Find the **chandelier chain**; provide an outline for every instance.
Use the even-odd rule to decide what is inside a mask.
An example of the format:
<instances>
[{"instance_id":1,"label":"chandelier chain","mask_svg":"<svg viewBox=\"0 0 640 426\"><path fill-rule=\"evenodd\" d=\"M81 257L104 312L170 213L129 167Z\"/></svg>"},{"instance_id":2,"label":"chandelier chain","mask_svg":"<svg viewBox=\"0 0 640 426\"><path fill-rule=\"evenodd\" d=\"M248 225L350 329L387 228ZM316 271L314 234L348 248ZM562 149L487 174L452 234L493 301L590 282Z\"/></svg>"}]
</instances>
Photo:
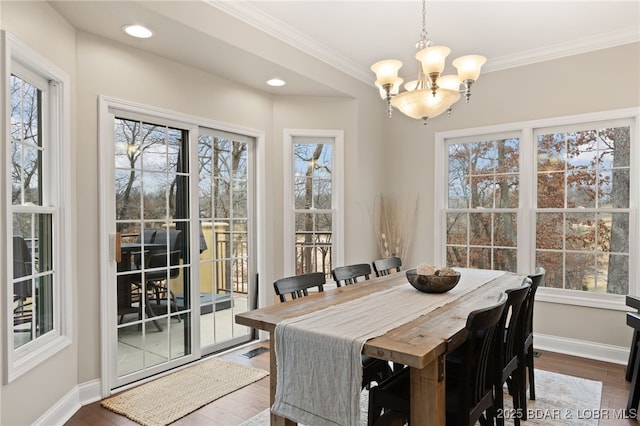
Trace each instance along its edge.
<instances>
[{"instance_id":1,"label":"chandelier chain","mask_svg":"<svg viewBox=\"0 0 640 426\"><path fill-rule=\"evenodd\" d=\"M426 0L422 0L422 27L420 39L422 42L426 41L428 36L426 35L428 34L426 30Z\"/></svg>"}]
</instances>

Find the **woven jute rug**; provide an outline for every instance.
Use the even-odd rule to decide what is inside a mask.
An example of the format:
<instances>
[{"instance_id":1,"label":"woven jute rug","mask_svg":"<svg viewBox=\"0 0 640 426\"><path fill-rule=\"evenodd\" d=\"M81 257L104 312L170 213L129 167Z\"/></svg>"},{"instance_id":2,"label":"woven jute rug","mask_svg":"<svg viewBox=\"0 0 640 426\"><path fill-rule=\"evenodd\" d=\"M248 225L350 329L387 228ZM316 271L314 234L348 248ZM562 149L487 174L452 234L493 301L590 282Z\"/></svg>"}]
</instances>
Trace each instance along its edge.
<instances>
[{"instance_id":1,"label":"woven jute rug","mask_svg":"<svg viewBox=\"0 0 640 426\"><path fill-rule=\"evenodd\" d=\"M201 407L223 396L250 384L268 375L268 371L231 362L223 359L213 358L150 382L115 395L100 402L102 406L114 412L122 415L142 425L149 426L156 426L167 425L183 417Z\"/></svg>"},{"instance_id":2,"label":"woven jute rug","mask_svg":"<svg viewBox=\"0 0 640 426\"><path fill-rule=\"evenodd\" d=\"M535 369L536 401L527 400L527 408L528 420L522 423L523 426L541 425L550 426L597 426L599 422L598 417L604 413L600 412L602 388L602 382L596 381ZM245 422L240 426L269 426L270 410L267 409ZM511 398L505 388L504 397L504 408L503 412L506 424L513 423L513 413L511 402ZM361 399L361 425L367 425L367 407L368 395L364 390ZM617 413L610 412L607 418L613 418Z\"/></svg>"}]
</instances>

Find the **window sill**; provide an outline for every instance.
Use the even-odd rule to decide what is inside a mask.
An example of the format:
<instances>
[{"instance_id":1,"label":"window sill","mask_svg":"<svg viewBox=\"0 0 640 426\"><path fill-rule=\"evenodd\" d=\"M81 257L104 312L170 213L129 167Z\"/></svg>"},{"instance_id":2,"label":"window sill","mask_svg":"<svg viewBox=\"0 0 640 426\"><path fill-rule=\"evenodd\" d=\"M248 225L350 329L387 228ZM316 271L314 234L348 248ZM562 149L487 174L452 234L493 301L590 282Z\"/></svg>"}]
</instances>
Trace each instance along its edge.
<instances>
[{"instance_id":1,"label":"window sill","mask_svg":"<svg viewBox=\"0 0 640 426\"><path fill-rule=\"evenodd\" d=\"M44 344L40 342L32 342L38 344L25 350L20 349L12 354L13 360L9 366L7 376L7 383L12 382L23 374L29 371L65 348L71 345L71 341L68 337L62 336L58 336L52 338Z\"/></svg>"},{"instance_id":2,"label":"window sill","mask_svg":"<svg viewBox=\"0 0 640 426\"><path fill-rule=\"evenodd\" d=\"M603 294L599 294L569 290L541 287L537 289L536 297L536 301L593 308L622 311L628 311L632 310L625 303L625 296L621 295Z\"/></svg>"}]
</instances>

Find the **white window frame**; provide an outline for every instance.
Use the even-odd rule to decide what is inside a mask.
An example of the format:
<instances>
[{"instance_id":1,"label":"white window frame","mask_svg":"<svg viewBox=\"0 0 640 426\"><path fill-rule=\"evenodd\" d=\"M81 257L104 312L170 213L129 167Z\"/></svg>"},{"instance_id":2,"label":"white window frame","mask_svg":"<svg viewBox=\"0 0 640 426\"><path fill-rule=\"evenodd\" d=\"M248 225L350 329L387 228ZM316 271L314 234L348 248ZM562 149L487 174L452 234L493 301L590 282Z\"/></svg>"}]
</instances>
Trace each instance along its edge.
<instances>
[{"instance_id":1,"label":"white window frame","mask_svg":"<svg viewBox=\"0 0 640 426\"><path fill-rule=\"evenodd\" d=\"M447 139L462 138L483 137L490 134L519 132L520 136L520 198L518 212L518 247L532 247L518 249L518 274L531 274L535 266L535 204L536 206L535 179L536 167L532 159L538 158L534 135L536 129L624 119L631 119L630 134L631 142L630 163L632 167L630 171L630 181L636 183L631 189L629 211L630 259L637 259L640 252L640 235L638 235L640 191L640 147L640 107L623 109L520 122L435 133L435 137L434 198L434 261L438 264L446 263L446 243L447 171L448 158ZM540 287L535 299L546 302L627 311L623 295L604 294ZM629 264L629 294L640 294L640 268L634 261Z\"/></svg>"},{"instance_id":2,"label":"white window frame","mask_svg":"<svg viewBox=\"0 0 640 426\"><path fill-rule=\"evenodd\" d=\"M9 383L70 345L72 341L72 296L73 280L72 265L73 261L72 228L71 168L70 125L70 78L66 73L23 44L10 34L2 31L2 50L3 112L2 130L6 141L10 140L10 78L13 70L23 75L30 73L48 83L43 101L45 116L43 123L45 135L43 142L45 153L43 161L43 206L38 210L53 214L52 248L54 277L53 310L53 330L14 350L13 329L12 289L7 285L3 293L6 312L6 324L3 334L5 361L3 365L3 383ZM4 194L2 201L0 233L5 241L5 255L2 259L5 282L11 282L13 275L12 256L12 212L21 211L20 206L13 206L11 200L11 182L8 166L1 177ZM0 154L1 160L6 167L10 155L10 144L7 142Z\"/></svg>"},{"instance_id":3,"label":"white window frame","mask_svg":"<svg viewBox=\"0 0 640 426\"><path fill-rule=\"evenodd\" d=\"M333 267L344 265L344 131L340 130L310 129L284 129L283 134L284 147L283 151L284 157L283 173L284 181L283 206L284 220L284 276L290 276L295 275L295 244L291 244L295 239L295 215L293 147L295 138L304 137L327 138L333 140L332 171L332 216L333 220L332 251Z\"/></svg>"},{"instance_id":4,"label":"white window frame","mask_svg":"<svg viewBox=\"0 0 640 426\"><path fill-rule=\"evenodd\" d=\"M255 197L256 235L255 235L257 271L258 276L265 276L267 243L265 238L266 228L266 179L259 179L266 174L266 137L264 131L196 116L102 95L98 99L98 119L99 141L113 141L113 122L116 112L126 117L148 121L158 121L181 128L189 128L191 141L197 141L202 129L208 129L242 135L255 139L255 156L256 166L255 177L256 192ZM116 321L115 310L105 308L115 306L115 294L112 290L112 283L116 281L115 268L108 263L115 260L115 219L112 212L102 208L99 220L100 235L107 235L109 238L100 238L100 297L102 301L100 313L101 325L100 330L101 352L101 376L111 378L102 381L101 394L104 398L112 393L110 386L117 381L116 361L117 350L113 346L116 337L114 325ZM110 206L109 197L113 190L113 152L111 143L100 143L100 166L111 174L105 179L100 179L100 206ZM191 168L191 191L188 198L193 202L191 210L191 223L199 223L199 214L197 209L199 197L198 190L199 182L198 172ZM268 306L271 299L267 294L265 283L259 283L258 296L258 307ZM195 321L191 336L192 340L192 349L201 348L199 321ZM197 164L198 151L191 145L190 150L190 164ZM199 227L191 226L191 241L199 241ZM191 268L192 283L199 283L199 268ZM199 262L199 250L192 244L191 260ZM194 358L207 354L203 351L191 353ZM267 338L268 334L260 332L261 338ZM195 294L191 306L196 306Z\"/></svg>"}]
</instances>

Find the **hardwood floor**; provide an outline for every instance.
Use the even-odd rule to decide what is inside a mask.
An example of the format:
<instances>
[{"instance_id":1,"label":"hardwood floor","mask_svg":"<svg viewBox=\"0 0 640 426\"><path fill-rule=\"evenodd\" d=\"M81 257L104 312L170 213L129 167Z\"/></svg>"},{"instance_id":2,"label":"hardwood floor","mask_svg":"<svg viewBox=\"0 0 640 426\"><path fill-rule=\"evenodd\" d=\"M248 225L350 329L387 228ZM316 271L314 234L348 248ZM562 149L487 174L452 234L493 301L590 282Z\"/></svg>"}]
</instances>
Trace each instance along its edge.
<instances>
[{"instance_id":1,"label":"hardwood floor","mask_svg":"<svg viewBox=\"0 0 640 426\"><path fill-rule=\"evenodd\" d=\"M603 382L603 390L600 411L597 411L598 407L583 407L603 415L598 425L602 426L615 426L637 425L636 420L624 420L614 419L614 411L619 413L626 405L630 384L624 380L625 366L549 352L542 352L535 360L535 368L599 381ZM268 377L221 398L177 421L172 425L181 426L229 426L238 425L269 407L269 379ZM136 425L136 423L101 407L98 401L81 408L65 425L71 426L120 425ZM241 348L221 356L232 361L269 370L269 351L250 359L241 356L250 350L260 346L268 347L268 342L262 342Z\"/></svg>"}]
</instances>

